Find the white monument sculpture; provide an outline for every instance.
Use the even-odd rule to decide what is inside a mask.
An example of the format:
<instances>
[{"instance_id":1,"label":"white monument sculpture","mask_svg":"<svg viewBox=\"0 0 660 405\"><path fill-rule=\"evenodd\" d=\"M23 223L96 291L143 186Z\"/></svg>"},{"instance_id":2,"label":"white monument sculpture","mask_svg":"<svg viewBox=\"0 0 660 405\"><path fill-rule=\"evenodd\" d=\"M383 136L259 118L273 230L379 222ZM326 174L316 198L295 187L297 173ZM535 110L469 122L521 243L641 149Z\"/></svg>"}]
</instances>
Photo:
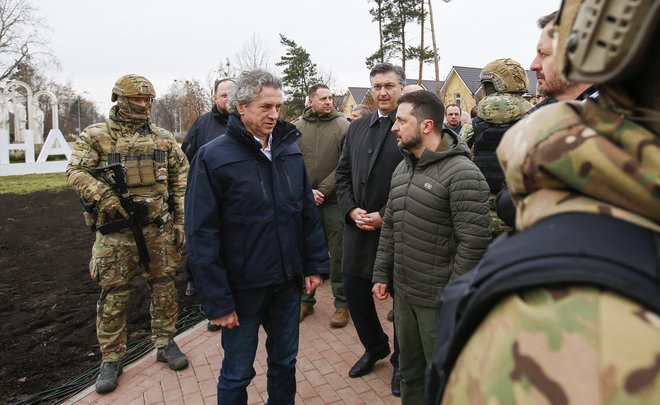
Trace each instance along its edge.
<instances>
[{"instance_id":1,"label":"white monument sculpture","mask_svg":"<svg viewBox=\"0 0 660 405\"><path fill-rule=\"evenodd\" d=\"M31 88L25 83L18 81L10 81L4 85L0 83L0 176L40 173L62 172L66 170L67 161L59 161L47 162L48 155L65 155L68 160L71 156L71 150L59 128L57 97L50 91L39 91L33 95ZM44 142L44 127L45 113L40 107L39 100L43 95L49 99L52 113L52 126ZM10 154L11 150L23 150L25 154L25 163L10 163ZM9 113L14 114L14 143L10 143ZM43 146L35 163L34 158L35 144L39 144ZM24 89L25 97L18 89Z\"/></svg>"}]
</instances>

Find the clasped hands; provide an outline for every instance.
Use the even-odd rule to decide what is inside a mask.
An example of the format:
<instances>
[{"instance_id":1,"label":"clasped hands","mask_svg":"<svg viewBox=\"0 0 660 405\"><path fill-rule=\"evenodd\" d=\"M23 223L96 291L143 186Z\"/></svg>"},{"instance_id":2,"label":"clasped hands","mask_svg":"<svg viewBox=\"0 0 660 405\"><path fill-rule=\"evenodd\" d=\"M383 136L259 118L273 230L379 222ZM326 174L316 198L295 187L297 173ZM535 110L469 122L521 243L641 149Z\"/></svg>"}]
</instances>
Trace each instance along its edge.
<instances>
[{"instance_id":1,"label":"clasped hands","mask_svg":"<svg viewBox=\"0 0 660 405\"><path fill-rule=\"evenodd\" d=\"M382 218L378 212L367 213L365 209L359 208L355 208L349 212L349 216L355 223L358 228L365 231L376 231L382 227Z\"/></svg>"}]
</instances>

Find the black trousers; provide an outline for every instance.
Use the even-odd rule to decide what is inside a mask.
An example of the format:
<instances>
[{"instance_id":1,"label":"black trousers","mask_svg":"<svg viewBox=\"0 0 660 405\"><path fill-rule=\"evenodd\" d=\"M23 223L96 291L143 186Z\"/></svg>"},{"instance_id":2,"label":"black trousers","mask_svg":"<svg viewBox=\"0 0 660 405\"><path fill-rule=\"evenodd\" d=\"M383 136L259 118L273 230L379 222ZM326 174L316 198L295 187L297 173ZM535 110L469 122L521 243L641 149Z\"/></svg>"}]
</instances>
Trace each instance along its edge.
<instances>
[{"instance_id":1,"label":"black trousers","mask_svg":"<svg viewBox=\"0 0 660 405\"><path fill-rule=\"evenodd\" d=\"M370 279L358 277L350 276L344 274L344 290L346 297L350 314L356 329L358 336L366 351L371 353L382 351L388 344L388 337L383 330L377 314L372 291L372 283ZM398 341L395 333L394 340L394 351L389 360L395 368L399 368L399 352Z\"/></svg>"}]
</instances>

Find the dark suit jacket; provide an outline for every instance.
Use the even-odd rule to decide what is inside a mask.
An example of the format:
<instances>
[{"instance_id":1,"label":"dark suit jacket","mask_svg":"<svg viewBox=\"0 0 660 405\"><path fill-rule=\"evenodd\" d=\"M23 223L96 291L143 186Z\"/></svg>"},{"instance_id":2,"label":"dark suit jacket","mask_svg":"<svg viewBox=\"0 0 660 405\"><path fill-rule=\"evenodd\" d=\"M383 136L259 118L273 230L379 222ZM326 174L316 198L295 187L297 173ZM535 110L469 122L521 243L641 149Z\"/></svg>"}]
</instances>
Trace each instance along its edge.
<instances>
[{"instance_id":1,"label":"dark suit jacket","mask_svg":"<svg viewBox=\"0 0 660 405\"><path fill-rule=\"evenodd\" d=\"M379 138L376 147L369 151L364 148L371 142L364 142L368 135L374 136L375 132L369 128L379 125L378 111L350 123L342 155L336 171L336 188L339 201L345 217L346 225L344 229L342 271L346 275L371 279L381 231L361 231L347 215L354 208L361 208L369 212L379 212L382 218L389 194L392 173L402 159L402 155L398 148L395 134L389 130L393 124L397 110L389 114L390 120L387 130L381 130L377 132ZM357 159L369 159L368 169L368 173L359 173L355 168ZM360 181L366 177L366 182Z\"/></svg>"}]
</instances>

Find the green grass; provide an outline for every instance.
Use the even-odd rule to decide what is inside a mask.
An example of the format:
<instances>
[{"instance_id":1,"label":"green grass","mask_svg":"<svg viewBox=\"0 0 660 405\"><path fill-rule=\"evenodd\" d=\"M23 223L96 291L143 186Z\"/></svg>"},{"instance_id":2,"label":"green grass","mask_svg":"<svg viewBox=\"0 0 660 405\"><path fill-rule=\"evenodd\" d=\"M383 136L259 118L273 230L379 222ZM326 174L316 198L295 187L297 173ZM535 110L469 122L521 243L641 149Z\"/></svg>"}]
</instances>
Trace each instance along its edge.
<instances>
[{"instance_id":1,"label":"green grass","mask_svg":"<svg viewBox=\"0 0 660 405\"><path fill-rule=\"evenodd\" d=\"M22 194L45 190L54 191L62 190L68 188L66 181L66 177L65 173L50 173L46 174L38 174L0 177L0 194Z\"/></svg>"}]
</instances>

